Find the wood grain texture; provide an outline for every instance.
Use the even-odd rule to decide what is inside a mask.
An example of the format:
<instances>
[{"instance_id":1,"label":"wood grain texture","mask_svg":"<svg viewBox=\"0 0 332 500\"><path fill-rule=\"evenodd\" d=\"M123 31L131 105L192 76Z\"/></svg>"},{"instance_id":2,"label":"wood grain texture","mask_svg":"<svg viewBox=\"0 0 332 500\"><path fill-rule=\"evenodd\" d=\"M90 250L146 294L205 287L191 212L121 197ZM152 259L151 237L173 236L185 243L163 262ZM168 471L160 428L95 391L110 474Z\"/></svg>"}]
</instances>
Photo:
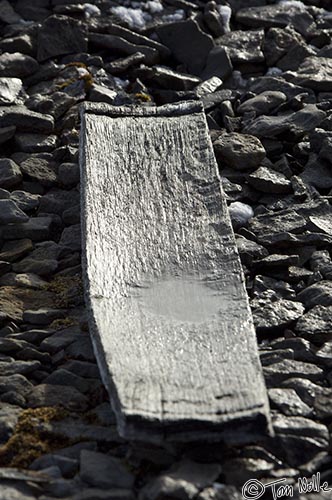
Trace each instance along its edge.
<instances>
[{"instance_id":1,"label":"wood grain texture","mask_svg":"<svg viewBox=\"0 0 332 500\"><path fill-rule=\"evenodd\" d=\"M158 107L114 107L103 104L87 104L82 112L81 153L82 195L83 212L82 223L85 253L84 266L86 295L94 346L104 382L109 391L121 435L130 439L184 441L225 439L234 442L250 441L270 428L267 396L258 355L255 333L244 284L242 271L202 107L198 101Z\"/></svg>"}]
</instances>

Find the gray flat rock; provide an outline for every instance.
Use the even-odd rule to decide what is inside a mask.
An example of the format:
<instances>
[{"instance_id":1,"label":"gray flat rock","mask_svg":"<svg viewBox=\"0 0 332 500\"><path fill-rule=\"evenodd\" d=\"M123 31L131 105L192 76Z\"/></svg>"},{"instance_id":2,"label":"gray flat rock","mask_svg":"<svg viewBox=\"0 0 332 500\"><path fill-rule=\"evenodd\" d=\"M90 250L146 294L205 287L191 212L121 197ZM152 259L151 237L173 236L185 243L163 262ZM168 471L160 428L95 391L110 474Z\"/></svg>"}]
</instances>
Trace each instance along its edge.
<instances>
[{"instance_id":1,"label":"gray flat rock","mask_svg":"<svg viewBox=\"0 0 332 500\"><path fill-rule=\"evenodd\" d=\"M260 167L249 175L248 180L249 184L259 191L266 193L287 194L292 192L292 188L291 181L283 174L263 166Z\"/></svg>"},{"instance_id":2,"label":"gray flat rock","mask_svg":"<svg viewBox=\"0 0 332 500\"><path fill-rule=\"evenodd\" d=\"M50 136L39 134L19 133L15 135L15 140L18 150L29 153L46 152L52 151L56 148L57 142L57 135L50 135Z\"/></svg>"},{"instance_id":3,"label":"gray flat rock","mask_svg":"<svg viewBox=\"0 0 332 500\"><path fill-rule=\"evenodd\" d=\"M220 184L201 106L193 102L173 106L141 108L99 106L87 107L83 114L82 161L84 218L82 218L86 252L85 269L90 311L93 315L92 336L104 383L108 387L117 416L120 433L127 437L154 440L227 439L245 439L236 420L251 415L250 419L265 415L265 392L259 372L256 344L242 279L242 273L224 201L220 194ZM255 380L255 389L246 388L247 396L242 400L243 384L251 384L249 380ZM245 350L236 348L225 351L225 346L233 342L246 346ZM206 261L206 246L200 247L208 236L210 258ZM166 208L165 219L152 215L159 212L162 205ZM198 215L203 214L211 220L209 228ZM233 372L234 366L242 368L245 378ZM104 266L104 262L112 262L114 257L118 263L116 267ZM168 353L161 365L160 346ZM117 272L120 268L127 276L119 281ZM193 162L192 143L199 145ZM127 144L130 149L118 150L116 144ZM189 331L183 352L183 331ZM227 437L222 431L227 421L233 428L227 427ZM137 226L137 212L142 214L139 219L144 223ZM105 223L110 230L97 232ZM107 355L112 352L112 362L105 362ZM240 342L241 332L245 333L245 343ZM191 206L197 208L188 210L188 192ZM108 182L116 173L117 182ZM182 236L176 241L178 230ZM236 359L229 359L230 351ZM129 301L120 297L132 297ZM203 345L201 334L205 332ZM214 307L213 296L217 301Z\"/></svg>"},{"instance_id":4,"label":"gray flat rock","mask_svg":"<svg viewBox=\"0 0 332 500\"><path fill-rule=\"evenodd\" d=\"M65 311L60 309L40 308L41 309L32 310L26 309L23 314L23 320L28 323L41 325L45 325L49 324L56 319L63 318L65 314Z\"/></svg>"},{"instance_id":5,"label":"gray flat rock","mask_svg":"<svg viewBox=\"0 0 332 500\"><path fill-rule=\"evenodd\" d=\"M189 73L196 75L200 75L205 67L207 62L208 56L214 45L212 37L204 33L200 28L196 21L189 19L187 20L158 26L156 30L158 36L162 43L170 49L175 58L186 66Z\"/></svg>"},{"instance_id":6,"label":"gray flat rock","mask_svg":"<svg viewBox=\"0 0 332 500\"><path fill-rule=\"evenodd\" d=\"M0 225L12 223L23 223L28 221L29 217L21 210L13 200L8 199L6 200L0 200Z\"/></svg>"},{"instance_id":7,"label":"gray flat rock","mask_svg":"<svg viewBox=\"0 0 332 500\"><path fill-rule=\"evenodd\" d=\"M322 381L324 373L322 369L314 365L314 364L297 361L287 359L285 360L271 365L263 368L264 373L266 381L268 387L279 387L281 383L287 379L296 377L300 378L307 379L314 382L318 382Z\"/></svg>"},{"instance_id":8,"label":"gray flat rock","mask_svg":"<svg viewBox=\"0 0 332 500\"><path fill-rule=\"evenodd\" d=\"M109 34L89 33L89 42L101 47L107 48L115 54L128 55L132 55L138 52L142 53L144 56L144 60L145 64L152 65L160 62L160 56L159 52L155 48L144 45L138 45L127 40L120 36Z\"/></svg>"},{"instance_id":9,"label":"gray flat rock","mask_svg":"<svg viewBox=\"0 0 332 500\"><path fill-rule=\"evenodd\" d=\"M12 160L5 158L0 158L0 188L11 188L18 185L22 180L22 173L19 166Z\"/></svg>"},{"instance_id":10,"label":"gray flat rock","mask_svg":"<svg viewBox=\"0 0 332 500\"><path fill-rule=\"evenodd\" d=\"M291 72L287 73L287 79L296 84L321 92L331 92L332 88L332 62L330 58L313 56L311 57L307 57L299 67L296 72Z\"/></svg>"},{"instance_id":11,"label":"gray flat rock","mask_svg":"<svg viewBox=\"0 0 332 500\"><path fill-rule=\"evenodd\" d=\"M21 91L23 86L22 81L18 78L12 78L0 77L0 106L4 105L15 104L16 100L19 95Z\"/></svg>"},{"instance_id":12,"label":"gray flat rock","mask_svg":"<svg viewBox=\"0 0 332 500\"><path fill-rule=\"evenodd\" d=\"M316 305L300 318L294 330L301 336L310 340L315 343L320 343L332 339L332 302L331 305ZM308 292L305 295L306 304L308 304L309 297ZM310 303L314 300L317 301L312 297ZM321 303L320 299L317 300Z\"/></svg>"},{"instance_id":13,"label":"gray flat rock","mask_svg":"<svg viewBox=\"0 0 332 500\"><path fill-rule=\"evenodd\" d=\"M82 394L73 387L58 385L41 384L34 387L27 397L29 407L34 408L60 405L69 410L76 411L85 411L88 405L88 398Z\"/></svg>"},{"instance_id":14,"label":"gray flat rock","mask_svg":"<svg viewBox=\"0 0 332 500\"><path fill-rule=\"evenodd\" d=\"M20 165L22 172L28 176L31 180L39 182L42 186L50 187L56 184L57 180L57 176L52 164L46 159L32 156L23 161Z\"/></svg>"},{"instance_id":15,"label":"gray flat rock","mask_svg":"<svg viewBox=\"0 0 332 500\"><path fill-rule=\"evenodd\" d=\"M277 107L286 101L287 99L286 95L282 92L278 91L272 91L268 90L263 92L256 96L246 100L237 108L237 112L241 114L254 111L257 117L262 114L268 114Z\"/></svg>"},{"instance_id":16,"label":"gray flat rock","mask_svg":"<svg viewBox=\"0 0 332 500\"><path fill-rule=\"evenodd\" d=\"M52 116L35 112L30 110L24 106L0 106L0 127L16 126L17 130L20 130L30 132L37 132L48 133L53 131L54 125L54 120Z\"/></svg>"},{"instance_id":17,"label":"gray flat rock","mask_svg":"<svg viewBox=\"0 0 332 500\"><path fill-rule=\"evenodd\" d=\"M316 306L332 306L332 281L327 280L323 280L306 288L299 293L297 297L304 304L306 308L310 309Z\"/></svg>"},{"instance_id":18,"label":"gray flat rock","mask_svg":"<svg viewBox=\"0 0 332 500\"><path fill-rule=\"evenodd\" d=\"M228 166L238 170L249 170L257 168L267 155L262 144L258 138L251 135L235 133L222 133L213 143L214 151L221 168L224 166Z\"/></svg>"},{"instance_id":19,"label":"gray flat rock","mask_svg":"<svg viewBox=\"0 0 332 500\"><path fill-rule=\"evenodd\" d=\"M79 21L70 17L57 15L53 15L46 19L42 24L38 32L38 53L37 55L38 61L44 61L52 57L73 53L86 52L87 46L87 30L85 25Z\"/></svg>"},{"instance_id":20,"label":"gray flat rock","mask_svg":"<svg viewBox=\"0 0 332 500\"><path fill-rule=\"evenodd\" d=\"M276 389L278 388L273 388L268 391L270 402L272 407L277 409L284 414L288 416L296 416L309 417L313 414L313 409L303 402L297 394L295 390L290 388Z\"/></svg>"},{"instance_id":21,"label":"gray flat rock","mask_svg":"<svg viewBox=\"0 0 332 500\"><path fill-rule=\"evenodd\" d=\"M33 194L25 191L20 190L16 190L11 193L11 198L17 205L20 209L26 212L29 212L34 210L39 207L40 200L41 196L37 194Z\"/></svg>"},{"instance_id":22,"label":"gray flat rock","mask_svg":"<svg viewBox=\"0 0 332 500\"><path fill-rule=\"evenodd\" d=\"M289 113L282 115L272 116L262 115L247 124L243 128L244 133L266 138L279 136L281 134L289 133L293 137L298 137L312 130L320 124L326 116L325 112L320 110L314 105L308 104L301 110L294 113Z\"/></svg>"},{"instance_id":23,"label":"gray flat rock","mask_svg":"<svg viewBox=\"0 0 332 500\"><path fill-rule=\"evenodd\" d=\"M254 28L258 28L262 27L266 28L273 27L280 27L285 28L287 25L292 24L296 26L302 26L300 25L309 26L313 21L312 16L306 12L304 6L295 2L283 5L282 4L262 6L258 6L241 9L236 13L236 20L243 25Z\"/></svg>"},{"instance_id":24,"label":"gray flat rock","mask_svg":"<svg viewBox=\"0 0 332 500\"><path fill-rule=\"evenodd\" d=\"M10 140L15 134L16 130L16 126L9 126L7 127L1 127L0 130L0 144L2 144Z\"/></svg>"},{"instance_id":25,"label":"gray flat rock","mask_svg":"<svg viewBox=\"0 0 332 500\"><path fill-rule=\"evenodd\" d=\"M29 239L23 239L25 238L15 241L5 242L1 249L0 258L2 260L13 262L23 257L33 249L32 241Z\"/></svg>"},{"instance_id":26,"label":"gray flat rock","mask_svg":"<svg viewBox=\"0 0 332 500\"><path fill-rule=\"evenodd\" d=\"M129 489L133 487L134 483L134 477L119 459L111 456L86 450L82 450L80 457L80 475L81 479L90 485L101 488L122 488Z\"/></svg>"},{"instance_id":27,"label":"gray flat rock","mask_svg":"<svg viewBox=\"0 0 332 500\"><path fill-rule=\"evenodd\" d=\"M258 332L274 332L283 329L292 325L296 320L300 318L304 311L304 308L301 302L295 302L288 300L281 300L269 303L262 307L254 310L253 315L255 325Z\"/></svg>"},{"instance_id":28,"label":"gray flat rock","mask_svg":"<svg viewBox=\"0 0 332 500\"><path fill-rule=\"evenodd\" d=\"M0 77L9 77L24 78L34 73L38 70L39 66L37 61L32 57L18 52L12 53L5 52L0 55Z\"/></svg>"},{"instance_id":29,"label":"gray flat rock","mask_svg":"<svg viewBox=\"0 0 332 500\"><path fill-rule=\"evenodd\" d=\"M234 30L219 37L216 41L217 45L226 47L230 58L233 63L259 63L264 62L264 55L262 49L264 38L264 30L249 30L251 31Z\"/></svg>"},{"instance_id":30,"label":"gray flat rock","mask_svg":"<svg viewBox=\"0 0 332 500\"><path fill-rule=\"evenodd\" d=\"M48 217L36 217L34 218L30 218L28 222L24 223L19 223L6 226L2 228L2 235L5 240L16 240L20 238L25 239L29 239L35 242L43 241L50 239L52 223L53 223L52 218Z\"/></svg>"}]
</instances>

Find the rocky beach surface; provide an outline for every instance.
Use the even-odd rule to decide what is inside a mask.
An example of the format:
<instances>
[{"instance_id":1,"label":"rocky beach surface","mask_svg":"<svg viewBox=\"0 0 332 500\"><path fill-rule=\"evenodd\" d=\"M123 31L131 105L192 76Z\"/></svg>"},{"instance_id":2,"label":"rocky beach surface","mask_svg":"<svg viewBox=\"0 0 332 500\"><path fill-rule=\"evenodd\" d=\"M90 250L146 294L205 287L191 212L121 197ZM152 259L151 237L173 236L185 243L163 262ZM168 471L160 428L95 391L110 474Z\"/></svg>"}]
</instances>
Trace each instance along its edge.
<instances>
[{"instance_id":1,"label":"rocky beach surface","mask_svg":"<svg viewBox=\"0 0 332 500\"><path fill-rule=\"evenodd\" d=\"M272 498L272 487L262 485L276 481L292 487L292 497L301 500L331 499L332 491L323 491L324 481L332 489L332 460L330 454L332 413L332 5L329 0L281 1L251 0L205 1L188 0L114 1L104 0L87 3L71 0L0 1L0 500L167 500L239 500L243 498ZM90 340L82 286L81 267L79 139L81 103L86 101L149 106L194 99L202 99L242 262L259 343L260 354L269 395L275 435L245 446L227 443L197 443L161 446L126 441L117 434L115 419L99 373ZM298 478L311 478L318 478L312 492L300 486ZM253 488L242 491L243 485L251 479Z\"/></svg>"}]
</instances>

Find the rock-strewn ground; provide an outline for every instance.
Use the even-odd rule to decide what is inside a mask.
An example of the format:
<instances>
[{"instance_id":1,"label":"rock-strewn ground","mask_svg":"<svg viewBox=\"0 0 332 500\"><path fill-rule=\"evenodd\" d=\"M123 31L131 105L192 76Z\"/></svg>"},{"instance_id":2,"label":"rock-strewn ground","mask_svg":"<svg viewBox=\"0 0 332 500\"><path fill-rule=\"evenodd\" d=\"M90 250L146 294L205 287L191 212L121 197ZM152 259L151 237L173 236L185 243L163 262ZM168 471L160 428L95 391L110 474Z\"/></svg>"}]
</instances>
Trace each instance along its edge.
<instances>
[{"instance_id":1,"label":"rock-strewn ground","mask_svg":"<svg viewBox=\"0 0 332 500\"><path fill-rule=\"evenodd\" d=\"M329 455L332 419L332 211L332 16L330 0L295 1L235 0L215 2L176 0L137 2L54 0L0 0L0 245L0 500L105 500L158 499L239 500L244 482L253 478L265 483L282 478L295 487L293 498L311 500L331 497L331 492L297 493L297 477L309 477L318 472L332 486L332 461ZM160 104L199 97L203 100L247 282L271 404L275 436L242 447L214 444L158 447L125 441L119 437L90 343L82 292L78 150L80 102L87 101L114 103Z\"/></svg>"}]
</instances>

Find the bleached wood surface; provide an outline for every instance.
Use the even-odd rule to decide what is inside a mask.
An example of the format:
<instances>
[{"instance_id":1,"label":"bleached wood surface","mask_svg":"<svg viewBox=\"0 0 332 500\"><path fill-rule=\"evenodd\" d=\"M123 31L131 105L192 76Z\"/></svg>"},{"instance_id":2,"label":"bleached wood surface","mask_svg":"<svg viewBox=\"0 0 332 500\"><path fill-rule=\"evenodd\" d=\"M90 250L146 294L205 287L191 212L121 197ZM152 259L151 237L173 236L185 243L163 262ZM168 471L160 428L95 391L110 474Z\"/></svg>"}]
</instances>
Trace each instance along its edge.
<instances>
[{"instance_id":1,"label":"bleached wood surface","mask_svg":"<svg viewBox=\"0 0 332 500\"><path fill-rule=\"evenodd\" d=\"M94 346L104 382L109 391L121 435L130 439L184 441L188 440L215 439L243 442L265 432L269 424L267 396L258 355L255 334L244 285L242 271L202 107L198 101L160 107L114 107L102 104L86 104L82 112L81 158L85 287Z\"/></svg>"}]
</instances>

